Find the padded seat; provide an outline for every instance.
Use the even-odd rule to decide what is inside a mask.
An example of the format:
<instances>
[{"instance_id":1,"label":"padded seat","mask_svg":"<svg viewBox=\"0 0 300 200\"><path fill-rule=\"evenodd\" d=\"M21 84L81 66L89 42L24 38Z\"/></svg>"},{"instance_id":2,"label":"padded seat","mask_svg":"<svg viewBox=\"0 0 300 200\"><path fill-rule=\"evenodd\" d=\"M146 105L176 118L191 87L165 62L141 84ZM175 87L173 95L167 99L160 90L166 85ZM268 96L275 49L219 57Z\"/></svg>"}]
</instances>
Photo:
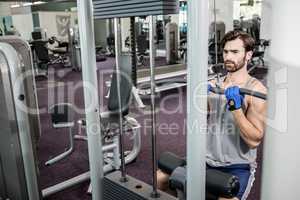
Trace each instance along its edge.
<instances>
[{"instance_id":1,"label":"padded seat","mask_svg":"<svg viewBox=\"0 0 300 200\"><path fill-rule=\"evenodd\" d=\"M213 199L219 197L231 198L236 196L239 190L240 186L238 177L232 175L227 173L225 173L215 169L206 169L206 192L209 199ZM169 179L169 184L170 188L178 191L184 195L180 194L181 198L179 199L185 199L186 187L186 160L170 152L165 152L160 155L158 162L158 168L167 174L171 175Z\"/></svg>"}]
</instances>

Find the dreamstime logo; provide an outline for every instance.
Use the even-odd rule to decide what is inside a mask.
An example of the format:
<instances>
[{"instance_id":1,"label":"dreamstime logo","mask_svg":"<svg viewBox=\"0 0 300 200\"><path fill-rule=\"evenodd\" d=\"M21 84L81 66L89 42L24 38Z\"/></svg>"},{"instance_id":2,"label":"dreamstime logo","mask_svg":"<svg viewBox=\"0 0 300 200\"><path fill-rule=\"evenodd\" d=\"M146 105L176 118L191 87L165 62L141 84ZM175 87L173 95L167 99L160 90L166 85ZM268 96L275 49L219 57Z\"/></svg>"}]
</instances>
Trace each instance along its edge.
<instances>
[{"instance_id":1,"label":"dreamstime logo","mask_svg":"<svg viewBox=\"0 0 300 200\"><path fill-rule=\"evenodd\" d=\"M98 109L98 96L94 94L98 87L93 85L88 81L58 81L61 79L63 80L65 76L69 75L70 71L60 70L56 70L49 67L48 74L48 78L46 82L40 83L38 87L34 88L33 94L29 93L26 87L32 87L34 86L29 84L34 84L34 76L31 70L24 72L17 77L13 85L13 91L15 92L19 91L20 94L14 94L17 95L22 95L25 97L24 100L15 102L17 108L31 115L46 114L49 112L48 106L51 106L58 103L64 103L66 102L71 103L73 108L76 113L82 115L88 112L92 112L96 109ZM85 89L88 101L84 104L89 106L81 108L76 104L76 100L83 99L83 95L81 95L84 87ZM28 99L32 101L37 99L37 104L33 104L32 102L27 102ZM36 97L40 95L40 99Z\"/></svg>"},{"instance_id":2,"label":"dreamstime logo","mask_svg":"<svg viewBox=\"0 0 300 200\"><path fill-rule=\"evenodd\" d=\"M110 87L115 87L112 83L114 77L112 75L113 70L109 69L102 69L100 74L98 74L99 82L98 86L94 86L90 82L78 81L64 81L65 77L71 75L70 71L66 70L60 70L49 68L48 81L39 85L37 90L43 98L47 95L46 103L39 98L38 104L44 105L39 108L33 107L27 107L26 101L15 101L18 108L27 113L35 115L48 113L48 107L56 103L68 102L72 104L77 114L83 115L87 112L94 112L95 108L98 108L98 101L101 106L107 105ZM288 75L288 68L271 59L271 66L268 75L268 94L267 103L268 111L266 116L266 126L275 130L280 133L286 132L288 127L287 123L288 107L287 97L288 93L287 85ZM198 113L195 117L202 117L208 113L207 106L207 82L204 82L191 89L193 95L185 99L185 89L179 89L175 92L157 95L156 98L156 107L155 114L158 115L159 113L170 116L180 115L185 118L185 112L189 113L192 109ZM207 130L201 124L197 124L199 120L191 119L197 123L191 123L193 127L187 127L186 119L182 118L183 125L172 122L168 124L163 122L157 122L157 128L161 134L165 134L168 132L171 134L188 130L192 130L197 132L194 126L198 126L198 130ZM144 118L151 116L150 101L150 95L142 99L148 108L143 108L135 107L133 114L136 118L143 117L147 122L144 123L145 126L149 127L148 121ZM32 72L28 71L22 73L16 80L13 86L15 91L22 91L26 79L32 79ZM131 84L131 78L130 73L121 73L121 94L126 89L124 81ZM84 103L83 89L86 89L86 99L90 100L84 104L89 106L87 107L81 105ZM265 117L262 113L254 113L257 118ZM188 100L192 105L185 107ZM24 95L31 95L35 98L35 94L28 94L24 93ZM216 112L211 110L209 114L213 114ZM127 103L124 107L131 107ZM117 91L114 91L114 97Z\"/></svg>"}]
</instances>

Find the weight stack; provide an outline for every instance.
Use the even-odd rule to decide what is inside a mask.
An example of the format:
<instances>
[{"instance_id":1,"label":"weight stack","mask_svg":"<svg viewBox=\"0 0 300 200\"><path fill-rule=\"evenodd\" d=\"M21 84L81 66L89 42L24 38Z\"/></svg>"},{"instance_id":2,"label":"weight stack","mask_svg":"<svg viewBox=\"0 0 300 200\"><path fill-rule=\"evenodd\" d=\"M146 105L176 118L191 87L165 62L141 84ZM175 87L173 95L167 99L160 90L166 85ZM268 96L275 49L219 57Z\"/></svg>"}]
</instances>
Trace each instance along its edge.
<instances>
[{"instance_id":1,"label":"weight stack","mask_svg":"<svg viewBox=\"0 0 300 200\"><path fill-rule=\"evenodd\" d=\"M93 0L94 10L94 19L120 18L124 17L143 16L157 15L178 14L179 12L179 0Z\"/></svg>"}]
</instances>

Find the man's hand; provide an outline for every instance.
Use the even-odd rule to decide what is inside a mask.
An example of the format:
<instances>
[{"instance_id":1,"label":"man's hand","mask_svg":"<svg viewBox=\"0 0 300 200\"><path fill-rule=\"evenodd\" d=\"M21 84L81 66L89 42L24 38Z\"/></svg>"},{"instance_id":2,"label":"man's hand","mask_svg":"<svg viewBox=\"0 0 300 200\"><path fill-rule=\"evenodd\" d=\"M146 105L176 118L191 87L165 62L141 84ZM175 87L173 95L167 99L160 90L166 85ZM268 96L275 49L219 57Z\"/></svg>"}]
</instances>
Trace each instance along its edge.
<instances>
[{"instance_id":1,"label":"man's hand","mask_svg":"<svg viewBox=\"0 0 300 200\"><path fill-rule=\"evenodd\" d=\"M212 87L213 86L209 83L208 82L207 89L207 93L209 93L211 91Z\"/></svg>"},{"instance_id":2,"label":"man's hand","mask_svg":"<svg viewBox=\"0 0 300 200\"><path fill-rule=\"evenodd\" d=\"M231 87L230 87L225 90L225 94L227 101L227 106L228 110L232 111L240 109L242 107L244 99L244 96L240 94L240 88L237 86L233 86Z\"/></svg>"}]
</instances>

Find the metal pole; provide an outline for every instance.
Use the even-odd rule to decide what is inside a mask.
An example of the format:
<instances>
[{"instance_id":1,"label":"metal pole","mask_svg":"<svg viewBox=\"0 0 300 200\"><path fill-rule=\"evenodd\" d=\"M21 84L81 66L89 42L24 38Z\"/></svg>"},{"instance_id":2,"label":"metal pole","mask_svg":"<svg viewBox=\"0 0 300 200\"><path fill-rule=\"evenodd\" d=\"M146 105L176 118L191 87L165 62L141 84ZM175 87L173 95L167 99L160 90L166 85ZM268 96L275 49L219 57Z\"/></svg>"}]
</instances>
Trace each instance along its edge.
<instances>
[{"instance_id":1,"label":"metal pole","mask_svg":"<svg viewBox=\"0 0 300 200\"><path fill-rule=\"evenodd\" d=\"M208 51L208 30L209 8L207 0L188 0L188 40L187 42L188 46L187 51L188 59L187 104L187 180L187 200L205 200L205 182L206 160L206 135L207 113L205 112L207 108L207 85L206 87L207 79Z\"/></svg>"},{"instance_id":2,"label":"metal pole","mask_svg":"<svg viewBox=\"0 0 300 200\"><path fill-rule=\"evenodd\" d=\"M137 63L136 54L136 42L135 37L136 39L135 30L135 17L130 17L130 31L131 47L131 53L132 75L132 82L134 86L137 86L137 66L136 61Z\"/></svg>"},{"instance_id":3,"label":"metal pole","mask_svg":"<svg viewBox=\"0 0 300 200\"><path fill-rule=\"evenodd\" d=\"M218 64L218 45L217 30L217 26L216 22L217 24L216 9L216 0L214 0L213 6L214 10L214 31L215 35L214 33L215 37L215 64Z\"/></svg>"},{"instance_id":4,"label":"metal pole","mask_svg":"<svg viewBox=\"0 0 300 200\"><path fill-rule=\"evenodd\" d=\"M101 138L100 118L99 107L99 96L98 89L97 70L96 66L95 43L94 34L93 5L92 0L77 0L78 9L78 13L80 36L83 42L80 43L81 49L82 71L82 75L83 83L85 108L86 124L86 128L88 140L88 145L89 161L91 177L92 191L92 200L102 200L102 189L103 167L103 160Z\"/></svg>"},{"instance_id":5,"label":"metal pole","mask_svg":"<svg viewBox=\"0 0 300 200\"><path fill-rule=\"evenodd\" d=\"M118 18L114 18L114 23L115 43L115 48L116 70L117 90L118 106L119 108L118 112L119 116L119 131L120 149L121 169L121 177L120 181L123 182L127 182L125 165L124 146L124 141L123 126L122 107L121 97L120 80L121 73L120 68L120 58L121 50L120 23L120 19Z\"/></svg>"},{"instance_id":6,"label":"metal pole","mask_svg":"<svg viewBox=\"0 0 300 200\"><path fill-rule=\"evenodd\" d=\"M268 73L268 99L267 103L268 111L265 137L264 139L262 169L261 199L267 200L294 199L299 199L300 194L299 185L300 173L299 169L300 165L299 146L300 137L299 130L299 118L300 108L299 104L300 98L299 93L300 78L299 80L300 69L299 58L300 42L297 38L300 34L300 28L297 24L300 17L299 9L300 5L300 1L288 0L284 1L276 0L266 0L263 5L272 12L267 16L270 21L270 28L268 31L270 34L271 44L267 56L268 66L270 66Z\"/></svg>"},{"instance_id":7,"label":"metal pole","mask_svg":"<svg viewBox=\"0 0 300 200\"><path fill-rule=\"evenodd\" d=\"M149 44L150 54L150 63L151 93L151 110L152 128L151 126L152 134L152 162L153 168L152 166L153 172L152 170L153 180L153 190L151 194L152 198L158 198L160 195L157 190L157 173L156 175L157 169L157 160L156 139L156 127L155 98L155 73L154 69L155 63L155 51L154 40L155 26L155 22L156 18L154 16L150 16L149 27L149 40L150 46Z\"/></svg>"}]
</instances>

